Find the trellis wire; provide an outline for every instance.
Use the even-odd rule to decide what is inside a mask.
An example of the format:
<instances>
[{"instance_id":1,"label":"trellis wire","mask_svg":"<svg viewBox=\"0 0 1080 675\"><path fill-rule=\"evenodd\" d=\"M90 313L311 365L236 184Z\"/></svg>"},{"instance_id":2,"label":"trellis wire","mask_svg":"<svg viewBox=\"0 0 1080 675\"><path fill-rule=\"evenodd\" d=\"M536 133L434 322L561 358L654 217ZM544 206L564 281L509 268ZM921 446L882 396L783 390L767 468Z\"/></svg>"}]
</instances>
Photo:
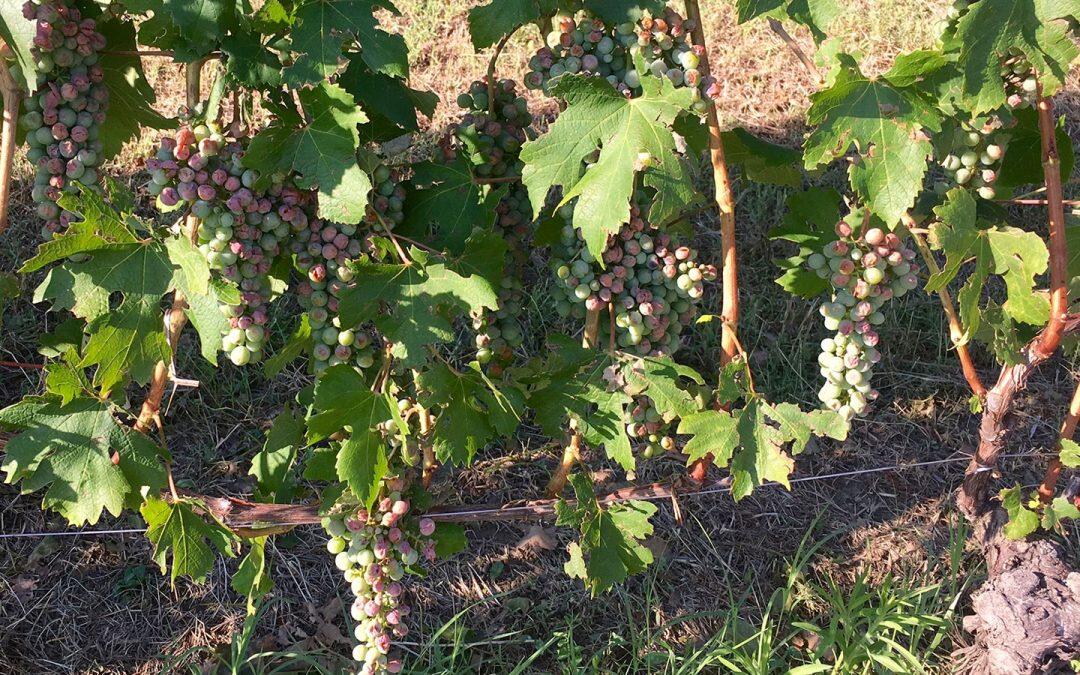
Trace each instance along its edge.
<instances>
[{"instance_id":1,"label":"trellis wire","mask_svg":"<svg viewBox=\"0 0 1080 675\"><path fill-rule=\"evenodd\" d=\"M970 454L958 457L890 466L831 473L790 479L790 484L795 484L918 468L971 461ZM141 534L146 532L148 528L128 528L126 529L94 530L70 530L51 532L0 533L0 539L12 539L42 537L57 537L90 535L101 536L108 535ZM523 506L517 507L497 508L438 513L440 520L460 516L474 516L498 514L504 516L519 511L530 513L534 507ZM730 484L680 494L648 495L631 498L635 500L648 501L669 499L673 496L690 498L730 492ZM1014 453L1001 456L1001 459L1033 458L1050 456L1046 453ZM259 527L270 527L292 525L292 523L268 523L258 522ZM772 487L782 484L775 482L767 482L760 487ZM630 498L611 501L629 501ZM983 467L978 470L990 470Z\"/></svg>"}]
</instances>

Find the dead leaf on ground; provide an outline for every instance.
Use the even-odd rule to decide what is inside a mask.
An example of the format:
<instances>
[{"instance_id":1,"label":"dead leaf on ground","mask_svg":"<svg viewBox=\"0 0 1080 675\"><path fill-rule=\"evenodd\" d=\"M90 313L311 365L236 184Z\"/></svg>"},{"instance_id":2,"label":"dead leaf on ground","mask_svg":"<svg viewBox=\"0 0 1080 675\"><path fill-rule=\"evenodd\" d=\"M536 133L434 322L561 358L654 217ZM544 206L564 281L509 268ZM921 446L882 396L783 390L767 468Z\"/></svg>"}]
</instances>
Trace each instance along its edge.
<instances>
[{"instance_id":1,"label":"dead leaf on ground","mask_svg":"<svg viewBox=\"0 0 1080 675\"><path fill-rule=\"evenodd\" d=\"M558 542L553 529L534 524L530 527L522 538L514 545L515 550L527 550L539 548L545 550L555 550L558 546Z\"/></svg>"}]
</instances>

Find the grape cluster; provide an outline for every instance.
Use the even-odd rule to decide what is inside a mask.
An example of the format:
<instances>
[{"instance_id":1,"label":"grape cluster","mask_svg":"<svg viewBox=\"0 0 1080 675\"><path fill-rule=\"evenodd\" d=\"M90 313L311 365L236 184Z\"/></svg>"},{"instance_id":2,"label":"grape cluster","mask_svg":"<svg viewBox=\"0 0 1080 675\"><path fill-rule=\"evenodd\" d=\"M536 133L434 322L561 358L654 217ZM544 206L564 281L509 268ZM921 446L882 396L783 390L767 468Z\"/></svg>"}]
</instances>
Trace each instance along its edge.
<instances>
[{"instance_id":1,"label":"grape cluster","mask_svg":"<svg viewBox=\"0 0 1080 675\"><path fill-rule=\"evenodd\" d=\"M547 35L546 44L529 61L530 72L525 77L526 87L547 91L563 73L581 73L605 77L614 87L628 96L640 94L640 76L635 66L635 57L640 55L653 75L668 78L674 85L691 87L699 96L716 97L719 93L717 82L704 79L698 69L704 52L702 47L692 44L689 36L695 25L669 8L658 19L646 14L637 24L629 22L612 27L583 11L573 17L565 15L556 16L553 21L556 29ZM707 101L699 97L693 107L701 114L707 110Z\"/></svg>"},{"instance_id":2,"label":"grape cluster","mask_svg":"<svg viewBox=\"0 0 1080 675\"><path fill-rule=\"evenodd\" d=\"M330 223L312 215L298 228L292 244L296 265L306 278L296 287L301 304L307 311L314 338L313 367L316 374L338 363L350 363L359 368L371 368L376 356L374 334L362 326L342 326L339 314L339 294L354 279L354 272L349 263L365 251L365 238L370 234L390 230L402 220L405 193L400 172L380 164L371 173L373 188L364 223L360 225Z\"/></svg>"},{"instance_id":3,"label":"grape cluster","mask_svg":"<svg viewBox=\"0 0 1080 675\"><path fill-rule=\"evenodd\" d=\"M975 189L980 197L988 200L997 197L994 184L997 180L1008 139L1008 135L1001 130L1000 120L996 117L989 120L975 122L946 133L947 147L938 151L945 156L939 161L947 180L941 187L945 189L957 185Z\"/></svg>"},{"instance_id":4,"label":"grape cluster","mask_svg":"<svg viewBox=\"0 0 1080 675\"><path fill-rule=\"evenodd\" d=\"M409 631L405 621L411 612L404 595L403 577L421 558L431 562L436 558L433 534L436 524L426 517L418 521L418 534L403 527L402 519L410 512L410 503L396 490L378 501L371 513L361 509L345 515L336 515L323 520L324 528L330 536L326 549L335 557L335 564L351 587L356 599L351 607L351 615L356 622L355 637L358 642L351 655L360 665L358 675L379 675L402 672L402 662L391 655L393 639L405 637Z\"/></svg>"},{"instance_id":5,"label":"grape cluster","mask_svg":"<svg viewBox=\"0 0 1080 675\"><path fill-rule=\"evenodd\" d=\"M496 179L520 176L523 165L519 158L520 148L526 140L532 117L525 99L518 94L516 82L505 78L495 83L490 91L486 80L473 82L467 91L458 96L457 103L464 111L462 118L452 126L440 146L440 161L448 162L462 153L477 176ZM497 225L507 244L506 270L499 290L497 311L481 310L471 313L472 326L476 333L477 360L494 375L499 375L512 360L513 350L521 346L524 337L518 319L524 297L524 288L520 278L526 259L524 239L528 236L532 213L527 191L519 183L513 185L497 206Z\"/></svg>"},{"instance_id":6,"label":"grape cluster","mask_svg":"<svg viewBox=\"0 0 1080 675\"><path fill-rule=\"evenodd\" d=\"M35 165L36 171L32 196L37 214L44 222L44 236L48 238L66 227L75 215L60 208L57 202L63 192L77 192L79 184L99 192L97 168L101 162L102 146L99 136L109 102L108 88L103 84L104 73L98 57L105 46L105 38L97 30L95 21L81 16L80 11L57 0L33 1L23 4L24 17L35 22L33 53L37 75L38 92L24 99L25 112L19 121L26 134L28 146L27 157Z\"/></svg>"},{"instance_id":7,"label":"grape cluster","mask_svg":"<svg viewBox=\"0 0 1080 675\"><path fill-rule=\"evenodd\" d=\"M676 448L676 441L674 436L676 424L669 420L664 420L654 403L648 396L640 396L635 398L633 407L629 409L630 421L626 427L628 436L635 442L643 445L642 456L647 459L655 458Z\"/></svg>"},{"instance_id":8,"label":"grape cluster","mask_svg":"<svg viewBox=\"0 0 1080 675\"><path fill-rule=\"evenodd\" d=\"M1007 92L1007 104L1012 108L1023 108L1035 103L1038 96L1038 81L1032 65L1030 61L1019 48L1011 47L1002 62L1001 75Z\"/></svg>"},{"instance_id":9,"label":"grape cluster","mask_svg":"<svg viewBox=\"0 0 1080 675\"><path fill-rule=\"evenodd\" d=\"M840 221L835 228L839 238L826 246L823 253L813 253L807 260L807 265L822 278L827 278L834 289L830 301L823 303L820 310L827 330L835 331L835 335L822 341L818 364L826 381L819 392L819 399L830 409L849 419L864 412L877 393L870 384L873 366L880 360L881 354L876 348L880 337L874 328L886 320L880 309L888 299L904 295L918 286L918 265L912 262L917 252L905 246L897 235L872 227L862 235L856 235L848 222Z\"/></svg>"},{"instance_id":10,"label":"grape cluster","mask_svg":"<svg viewBox=\"0 0 1080 675\"><path fill-rule=\"evenodd\" d=\"M181 128L175 135L162 138L156 154L145 161L151 177L147 190L157 197L160 208L171 209L183 203L197 220L196 243L211 269L238 286L242 298L237 305L223 304L219 307L230 323L223 336L222 347L234 364L240 366L262 359L267 335L268 307L272 294L268 273L273 262L280 254L291 229L306 225L306 215L299 206L304 194L278 176L273 176L269 187L258 189L259 173L243 166L244 143L226 139L214 123Z\"/></svg>"},{"instance_id":11,"label":"grape cluster","mask_svg":"<svg viewBox=\"0 0 1080 675\"><path fill-rule=\"evenodd\" d=\"M704 282L715 280L717 272L715 266L699 263L693 248L678 244L672 235L647 224L638 205L632 206L630 221L609 242L602 255L603 269L585 245L583 237L569 221L572 212L568 204L559 211L565 223L550 264L556 278L557 310L560 315L583 318L587 311L599 310L612 304L615 314L616 342L620 347L641 355L672 354L679 348L681 331L695 319L695 306L704 294Z\"/></svg>"}]
</instances>

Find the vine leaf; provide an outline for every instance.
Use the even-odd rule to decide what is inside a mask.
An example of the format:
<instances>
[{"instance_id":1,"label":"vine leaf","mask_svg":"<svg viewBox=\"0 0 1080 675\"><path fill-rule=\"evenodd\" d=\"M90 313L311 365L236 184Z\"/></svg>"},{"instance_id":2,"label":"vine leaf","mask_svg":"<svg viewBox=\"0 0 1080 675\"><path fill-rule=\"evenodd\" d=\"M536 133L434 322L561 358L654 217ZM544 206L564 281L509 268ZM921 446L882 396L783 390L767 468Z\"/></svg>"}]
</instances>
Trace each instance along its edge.
<instances>
[{"instance_id":1,"label":"vine leaf","mask_svg":"<svg viewBox=\"0 0 1080 675\"><path fill-rule=\"evenodd\" d=\"M1059 454L1059 458L1063 465L1069 468L1075 468L1080 467L1080 446L1074 440L1062 438L1060 442L1061 448Z\"/></svg>"},{"instance_id":2,"label":"vine leaf","mask_svg":"<svg viewBox=\"0 0 1080 675\"><path fill-rule=\"evenodd\" d=\"M161 326L161 315L156 297L144 295L126 299L114 310L99 316L89 322L87 328L90 334L80 367L97 366L93 381L105 395L126 381L128 376L140 384L148 383L155 366L159 361L167 362L171 361L172 352Z\"/></svg>"},{"instance_id":3,"label":"vine leaf","mask_svg":"<svg viewBox=\"0 0 1080 675\"><path fill-rule=\"evenodd\" d=\"M493 45L520 26L538 21L543 17L553 15L557 8L555 0L492 0L488 3L469 9L468 18L469 29L473 46L477 52Z\"/></svg>"},{"instance_id":4,"label":"vine leaf","mask_svg":"<svg viewBox=\"0 0 1080 675\"><path fill-rule=\"evenodd\" d=\"M830 290L829 282L806 267L806 260L811 254L822 251L827 244L836 238L834 227L839 219L841 199L839 193L830 188L815 187L803 192L792 193L788 200L783 223L770 232L770 238L794 242L799 248L795 255L774 261L784 272L775 282L788 292L801 298L812 299Z\"/></svg>"},{"instance_id":5,"label":"vine leaf","mask_svg":"<svg viewBox=\"0 0 1080 675\"><path fill-rule=\"evenodd\" d=\"M383 479L389 474L389 462L386 451L386 445L379 434L369 429L359 429L354 427L349 437L342 442L336 461L337 478L349 485L354 494L367 509L371 509L379 495Z\"/></svg>"},{"instance_id":6,"label":"vine leaf","mask_svg":"<svg viewBox=\"0 0 1080 675\"><path fill-rule=\"evenodd\" d=\"M24 18L22 14L23 3L17 2L0 3L0 37L11 49L20 67L22 77L19 85L28 92L33 93L37 88L35 60L32 53L32 43L35 33L35 21Z\"/></svg>"},{"instance_id":7,"label":"vine leaf","mask_svg":"<svg viewBox=\"0 0 1080 675\"><path fill-rule=\"evenodd\" d=\"M758 137L741 127L737 127L721 133L726 160L731 164L741 166L747 178L755 182L800 187L802 180L802 174L798 167L801 157L799 150L772 143Z\"/></svg>"},{"instance_id":8,"label":"vine leaf","mask_svg":"<svg viewBox=\"0 0 1080 675\"><path fill-rule=\"evenodd\" d=\"M626 393L632 396L648 395L665 420L692 414L700 409L693 395L685 388L681 386L681 377L702 385L704 380L699 373L689 367L678 364L668 357L644 357L637 360L630 359L621 371L626 384Z\"/></svg>"},{"instance_id":9,"label":"vine leaf","mask_svg":"<svg viewBox=\"0 0 1080 675\"><path fill-rule=\"evenodd\" d=\"M864 76L851 56L842 53L839 57L841 66L831 86L812 95L806 122L815 127L806 140L804 158L806 169L813 170L845 154L853 144L861 156L849 168L851 186L888 225L898 222L903 212L910 208L921 191L932 146L926 135L919 136L924 128L936 131L940 126L937 114L922 104L918 98L889 83L887 74L878 80Z\"/></svg>"},{"instance_id":10,"label":"vine leaf","mask_svg":"<svg viewBox=\"0 0 1080 675\"><path fill-rule=\"evenodd\" d=\"M1038 529L1039 523L1039 515L1025 505L1021 488L1017 487L1003 489L999 495L1003 507L1008 515L1008 521L1003 530L1005 535L1010 539L1016 540L1024 538Z\"/></svg>"},{"instance_id":11,"label":"vine leaf","mask_svg":"<svg viewBox=\"0 0 1080 675\"><path fill-rule=\"evenodd\" d=\"M666 4L661 0L583 0L583 4L588 11L596 15L609 24L616 24L628 22L635 22L643 16L643 12L647 10L655 17L662 17Z\"/></svg>"},{"instance_id":12,"label":"vine leaf","mask_svg":"<svg viewBox=\"0 0 1080 675\"><path fill-rule=\"evenodd\" d=\"M403 79L372 71L360 58L350 58L348 68L339 76L338 84L351 94L367 113L370 120L360 129L364 139L379 141L395 137L401 134L419 130L417 111L429 117L433 115L439 100L435 93L410 88Z\"/></svg>"},{"instance_id":13,"label":"vine leaf","mask_svg":"<svg viewBox=\"0 0 1080 675\"><path fill-rule=\"evenodd\" d=\"M1060 496L1055 498L1048 504L1044 506L1041 522L1043 528L1049 530L1057 528L1064 520L1076 520L1080 519L1080 510L1074 505L1072 501L1065 497Z\"/></svg>"},{"instance_id":14,"label":"vine leaf","mask_svg":"<svg viewBox=\"0 0 1080 675\"><path fill-rule=\"evenodd\" d=\"M136 37L134 24L128 21L113 20L99 24L98 29L105 37L111 53L102 54L100 62L103 72L103 81L109 92L109 108L105 123L101 126L100 135L103 159L117 155L128 141L139 137L147 129L171 129L177 126L176 121L158 114L153 107L157 100L155 91L146 79L141 60L138 56L116 54L115 51L136 50Z\"/></svg>"},{"instance_id":15,"label":"vine leaf","mask_svg":"<svg viewBox=\"0 0 1080 675\"><path fill-rule=\"evenodd\" d=\"M252 458L251 467L248 473L257 479L254 495L257 500L278 503L288 503L293 495L293 469L300 448L304 446L304 437L305 425L303 416L293 409L291 405L286 405L285 409L276 416L261 450Z\"/></svg>"},{"instance_id":16,"label":"vine leaf","mask_svg":"<svg viewBox=\"0 0 1080 675\"><path fill-rule=\"evenodd\" d=\"M361 375L347 365L342 364L326 369L316 382L314 392L314 408L321 411L308 419L308 441L312 443L323 439L344 428L349 428L355 433L360 433L392 418L386 398L373 393Z\"/></svg>"},{"instance_id":17,"label":"vine leaf","mask_svg":"<svg viewBox=\"0 0 1080 675\"><path fill-rule=\"evenodd\" d=\"M595 596L632 575L642 572L653 560L653 554L641 541L652 534L653 528L649 520L657 510L655 505L645 501L635 500L603 507L599 503L588 477L582 474L574 474L569 479L575 492L576 500L573 504L561 499L556 505L557 525L576 527L581 533L580 541L571 544L569 548L570 558L563 568L571 577L580 578Z\"/></svg>"},{"instance_id":18,"label":"vine leaf","mask_svg":"<svg viewBox=\"0 0 1080 675\"><path fill-rule=\"evenodd\" d=\"M170 578L173 584L179 576L186 575L198 583L205 581L216 559L214 549L234 558L233 544L239 540L229 529L215 519L207 521L194 511L197 502L183 501L170 502L150 496L140 510L148 528L147 536L153 547L152 558L159 566L163 575L168 569L167 561L171 553L171 565Z\"/></svg>"},{"instance_id":19,"label":"vine leaf","mask_svg":"<svg viewBox=\"0 0 1080 675\"><path fill-rule=\"evenodd\" d=\"M234 590L247 598L247 612L249 616L254 616L257 612L258 602L272 590L274 585L271 576L265 549L268 537L251 538L249 550L238 566L231 580L231 585Z\"/></svg>"},{"instance_id":20,"label":"vine leaf","mask_svg":"<svg viewBox=\"0 0 1080 675\"><path fill-rule=\"evenodd\" d=\"M482 186L475 183L466 158L460 153L451 164L425 162L414 165L414 174L411 180L413 188L405 202L404 219L400 227L401 232L407 236L426 238L434 224L437 235L436 244L454 254L460 254L466 250L466 242L475 228L490 229L496 218L495 210L504 190L492 190L485 195Z\"/></svg>"},{"instance_id":21,"label":"vine leaf","mask_svg":"<svg viewBox=\"0 0 1080 675\"><path fill-rule=\"evenodd\" d=\"M79 397L65 403L53 396L29 397L0 411L0 426L20 432L6 443L3 468L8 484L21 480L24 494L48 487L42 505L58 512L74 525L97 523L103 510L118 516L123 506L139 504L141 489L156 491L164 487L165 475L158 461L159 448L145 436L119 423L110 404L97 399Z\"/></svg>"},{"instance_id":22,"label":"vine leaf","mask_svg":"<svg viewBox=\"0 0 1080 675\"><path fill-rule=\"evenodd\" d=\"M279 349L264 363L264 374L269 378L275 377L286 365L305 353L310 351L313 345L312 332L308 316L305 312L300 318L300 322L283 347Z\"/></svg>"},{"instance_id":23,"label":"vine leaf","mask_svg":"<svg viewBox=\"0 0 1080 675\"><path fill-rule=\"evenodd\" d=\"M227 76L246 87L272 89L280 87L283 82L281 71L282 65L280 58L269 46L265 45L258 31L246 22L221 41L222 52L226 55L225 66Z\"/></svg>"},{"instance_id":24,"label":"vine leaf","mask_svg":"<svg viewBox=\"0 0 1080 675\"><path fill-rule=\"evenodd\" d=\"M977 224L975 200L966 190L954 189L948 193L946 202L934 210L939 220L930 226L930 243L936 249L944 251L946 262L941 272L930 277L926 285L927 292L936 292L953 280L965 262L974 258L975 265L957 296L962 323L969 334L975 334L980 322L979 305L984 285L991 274L1001 275L1006 285L1007 298L1001 308L1017 321L1035 325L1043 325L1049 314L1049 303L1045 295L1034 292L1035 278L1046 271L1049 257L1045 243L1037 234L1006 226L979 228Z\"/></svg>"},{"instance_id":25,"label":"vine leaf","mask_svg":"<svg viewBox=\"0 0 1080 675\"><path fill-rule=\"evenodd\" d=\"M581 230L589 249L599 259L608 237L628 221L636 174L646 168L643 184L657 191L656 200L667 203L684 200L680 187L690 184L685 168L676 152L671 125L679 114L690 109L693 94L688 88L675 88L668 79L642 75L642 97L626 98L603 78L568 75L560 78L552 92L567 102L567 108L550 127L547 133L523 145L520 157L525 164L522 177L535 212L543 212L551 187L560 186L564 189L560 205L575 199L574 222ZM599 148L599 157L587 170L584 161Z\"/></svg>"},{"instance_id":26,"label":"vine leaf","mask_svg":"<svg viewBox=\"0 0 1080 675\"><path fill-rule=\"evenodd\" d=\"M358 125L368 120L352 96L338 85L325 82L314 88L300 90L298 94L302 107L310 118L309 122L302 119L293 111L282 109L275 121L253 138L243 159L244 165L257 169L265 175L295 171L300 175L298 182L302 187L319 187L319 216L330 221L349 224L359 223L364 217L371 185L369 177L358 165L355 157L359 144Z\"/></svg>"},{"instance_id":27,"label":"vine leaf","mask_svg":"<svg viewBox=\"0 0 1080 675\"><path fill-rule=\"evenodd\" d=\"M973 5L959 18L954 39L959 46L959 62L963 71L964 99L975 116L1006 105L1006 95L1000 73L1002 56L1014 47L1022 50L1038 73L1044 95L1050 96L1062 87L1070 65L1080 53L1070 39L1065 26L1051 21L1064 13L1066 3L1047 2L1043 0L984 0ZM1060 7L1061 13L1054 12Z\"/></svg>"},{"instance_id":28,"label":"vine leaf","mask_svg":"<svg viewBox=\"0 0 1080 675\"><path fill-rule=\"evenodd\" d=\"M431 434L433 447L440 462L465 466L471 464L477 450L496 438L512 434L517 427L524 410L524 398L519 389L511 387L497 390L478 368L471 367L459 373L444 363L436 363L420 375L418 400L427 409L439 409Z\"/></svg>"},{"instance_id":29,"label":"vine leaf","mask_svg":"<svg viewBox=\"0 0 1080 675\"><path fill-rule=\"evenodd\" d=\"M685 447L688 465L710 454L718 467L730 464L733 497L737 501L749 495L753 489L773 480L790 489L789 477L794 467L792 456L802 453L812 436L826 436L838 440L846 438L849 426L840 415L830 411L815 410L805 413L794 404L786 403L774 405L752 394L742 409L730 412L722 410L706 410L682 418L676 433L693 435ZM788 451L783 450L790 443Z\"/></svg>"},{"instance_id":30,"label":"vine leaf","mask_svg":"<svg viewBox=\"0 0 1080 675\"><path fill-rule=\"evenodd\" d=\"M833 21L841 14L841 8L835 0L736 0L737 22L742 23L763 15L778 19L789 18L808 27L816 42L821 42L825 37L825 32Z\"/></svg>"},{"instance_id":31,"label":"vine leaf","mask_svg":"<svg viewBox=\"0 0 1080 675\"><path fill-rule=\"evenodd\" d=\"M453 325L441 309L466 311L497 308L497 297L492 282L469 269L467 256L460 260L432 262L427 252L414 248L410 252L411 264L387 264L362 261L355 264L354 283L340 293L339 311L343 323L352 326L372 319L387 340L393 343L393 355L407 367L415 367L426 358L425 347L430 344L454 340ZM388 305L389 313L379 312L380 302ZM502 252L495 260L501 264Z\"/></svg>"},{"instance_id":32,"label":"vine leaf","mask_svg":"<svg viewBox=\"0 0 1080 675\"><path fill-rule=\"evenodd\" d=\"M994 185L999 189L1009 189L1032 183L1041 183L1044 179L1041 151L1041 133L1039 129L1037 111L1032 107L1013 111L1017 124L1009 129L1009 142L1007 151L1003 157L997 181ZM1065 116L1061 116L1057 122L1055 135L1060 162L1060 174L1063 181L1067 182L1071 176L1075 165L1075 153L1072 140L1065 128Z\"/></svg>"},{"instance_id":33,"label":"vine leaf","mask_svg":"<svg viewBox=\"0 0 1080 675\"><path fill-rule=\"evenodd\" d=\"M297 8L291 34L293 51L297 54L294 63L285 70L285 81L295 87L327 81L341 69L343 47L347 39L353 39L363 46L363 59L374 71L402 78L408 77L407 47L401 35L390 34L380 29L374 11L381 8L398 15L398 11L389 0L302 0Z\"/></svg>"}]
</instances>

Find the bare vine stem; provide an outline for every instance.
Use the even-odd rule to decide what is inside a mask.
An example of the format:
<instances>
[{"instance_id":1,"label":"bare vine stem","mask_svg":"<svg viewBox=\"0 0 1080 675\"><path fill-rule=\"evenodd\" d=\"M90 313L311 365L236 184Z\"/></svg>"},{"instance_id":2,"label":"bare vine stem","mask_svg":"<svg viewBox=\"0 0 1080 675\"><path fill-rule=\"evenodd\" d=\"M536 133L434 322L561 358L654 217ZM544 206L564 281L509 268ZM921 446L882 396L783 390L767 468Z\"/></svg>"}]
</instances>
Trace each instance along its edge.
<instances>
[{"instance_id":1,"label":"bare vine stem","mask_svg":"<svg viewBox=\"0 0 1080 675\"><path fill-rule=\"evenodd\" d=\"M979 445L965 473L964 483L956 501L960 509L971 521L985 512L989 504L988 491L992 472L1004 447L1016 394L1024 388L1030 373L1056 351L1064 334L1075 329L1080 322L1077 317L1068 315L1068 254L1064 223L1063 195L1060 168L1060 159L1056 143L1052 101L1044 95L1039 83L1037 109L1041 140L1042 159L1048 211L1050 286L1050 314L1047 326L1024 348L1020 363L1004 366L996 383L986 394L979 432Z\"/></svg>"},{"instance_id":2,"label":"bare vine stem","mask_svg":"<svg viewBox=\"0 0 1080 675\"><path fill-rule=\"evenodd\" d=\"M973 393L981 400L986 396L987 391L975 367L961 322L948 289L943 286L937 293L949 326L950 340L956 351L965 379ZM902 214L902 222L909 231L931 275L939 274L941 270L929 247L921 230L910 214L906 212Z\"/></svg>"},{"instance_id":3,"label":"bare vine stem","mask_svg":"<svg viewBox=\"0 0 1080 675\"><path fill-rule=\"evenodd\" d=\"M1038 490L1040 500L1044 505L1050 503L1054 496L1058 480L1063 467L1060 457L1063 441L1072 439L1080 420L1080 382L1077 383L1068 411L1060 430L1058 443L1056 445L1054 457L1050 461L1044 479Z\"/></svg>"},{"instance_id":4,"label":"bare vine stem","mask_svg":"<svg viewBox=\"0 0 1080 675\"><path fill-rule=\"evenodd\" d=\"M716 105L712 104L708 109L707 120L710 154L715 186L715 199L719 212L722 255L722 271L721 344L720 365L721 369L734 358L737 351L736 331L739 317L739 294L735 229L734 196L726 161ZM692 38L705 50L699 62L699 70L703 79L710 77L708 54L698 0L686 0L687 18L693 22ZM712 456L707 456L692 464L689 475L695 482L703 482L712 460Z\"/></svg>"},{"instance_id":5,"label":"bare vine stem","mask_svg":"<svg viewBox=\"0 0 1080 675\"><path fill-rule=\"evenodd\" d=\"M807 55L795 39L786 31L781 22L773 18L768 18L769 28L780 37L819 85L824 83L824 79L815 64Z\"/></svg>"},{"instance_id":6,"label":"bare vine stem","mask_svg":"<svg viewBox=\"0 0 1080 675\"><path fill-rule=\"evenodd\" d=\"M15 139L20 106L20 90L11 73L3 53L8 47L0 42L0 94L3 104L3 117L0 129L0 235L4 232L8 225L13 162L16 143Z\"/></svg>"}]
</instances>

